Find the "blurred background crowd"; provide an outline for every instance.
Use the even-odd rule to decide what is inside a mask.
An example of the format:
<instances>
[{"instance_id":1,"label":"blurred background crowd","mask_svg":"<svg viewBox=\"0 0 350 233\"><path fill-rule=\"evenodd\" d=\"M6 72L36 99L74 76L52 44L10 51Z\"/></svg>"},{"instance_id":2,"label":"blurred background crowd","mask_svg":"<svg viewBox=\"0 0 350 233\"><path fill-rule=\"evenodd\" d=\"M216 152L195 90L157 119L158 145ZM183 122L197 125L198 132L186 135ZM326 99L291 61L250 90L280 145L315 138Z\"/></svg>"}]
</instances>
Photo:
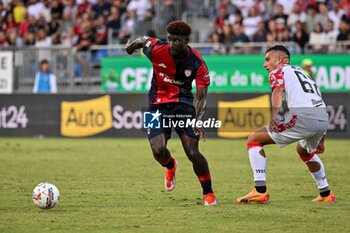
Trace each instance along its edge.
<instances>
[{"instance_id":1,"label":"blurred background crowd","mask_svg":"<svg viewBox=\"0 0 350 233\"><path fill-rule=\"evenodd\" d=\"M299 45L302 51L308 42L314 52L326 52L326 50L332 50L332 46L324 46L332 42L350 40L350 0L221 0L217 1L201 0L92 0L1 0L0 5L0 46L20 46L50 47L54 45L75 46L78 51L85 51L92 45L123 44L132 37L145 34L161 38L167 37L164 30L167 23L176 19L189 19L194 16L197 21L210 22L210 24L194 24L194 29L201 34L193 38L192 42L205 42L229 45L239 42L279 42L294 41Z\"/></svg>"}]
</instances>

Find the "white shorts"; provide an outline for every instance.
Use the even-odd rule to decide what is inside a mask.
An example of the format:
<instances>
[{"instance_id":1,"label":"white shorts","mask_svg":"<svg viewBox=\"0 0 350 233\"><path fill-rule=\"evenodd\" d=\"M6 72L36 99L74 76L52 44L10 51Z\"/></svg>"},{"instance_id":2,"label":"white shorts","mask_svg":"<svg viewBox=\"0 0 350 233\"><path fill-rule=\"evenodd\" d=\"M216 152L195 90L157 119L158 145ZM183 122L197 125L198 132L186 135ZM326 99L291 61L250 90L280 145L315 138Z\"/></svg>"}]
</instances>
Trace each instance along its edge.
<instances>
[{"instance_id":1,"label":"white shorts","mask_svg":"<svg viewBox=\"0 0 350 233\"><path fill-rule=\"evenodd\" d=\"M299 141L301 147L305 149L310 153L316 150L318 144L322 136L326 133L328 125L328 121L324 121L312 119L301 117L297 117L294 126L289 125L284 131L276 133L274 132L270 132L269 125L265 126L270 137L279 147L283 147L292 143Z\"/></svg>"}]
</instances>

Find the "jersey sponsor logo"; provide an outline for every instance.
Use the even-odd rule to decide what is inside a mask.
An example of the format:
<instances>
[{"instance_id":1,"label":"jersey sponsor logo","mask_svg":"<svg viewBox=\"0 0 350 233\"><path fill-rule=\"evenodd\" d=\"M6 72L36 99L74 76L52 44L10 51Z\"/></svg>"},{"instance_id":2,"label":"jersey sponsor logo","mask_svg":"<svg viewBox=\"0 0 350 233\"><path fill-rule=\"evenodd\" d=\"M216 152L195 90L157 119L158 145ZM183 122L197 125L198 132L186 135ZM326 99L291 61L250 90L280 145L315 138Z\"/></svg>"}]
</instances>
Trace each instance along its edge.
<instances>
[{"instance_id":1,"label":"jersey sponsor logo","mask_svg":"<svg viewBox=\"0 0 350 233\"><path fill-rule=\"evenodd\" d=\"M61 104L61 126L60 128L62 136L75 137L82 137L95 135L105 131L112 127L112 122L111 105L110 96L107 95L105 96L89 100L79 101L69 102L71 101L63 101Z\"/></svg>"},{"instance_id":2,"label":"jersey sponsor logo","mask_svg":"<svg viewBox=\"0 0 350 233\"><path fill-rule=\"evenodd\" d=\"M186 69L184 72L184 73L186 77L190 77L192 73L192 70Z\"/></svg>"},{"instance_id":3,"label":"jersey sponsor logo","mask_svg":"<svg viewBox=\"0 0 350 233\"><path fill-rule=\"evenodd\" d=\"M159 67L167 68L167 66L163 63L158 64Z\"/></svg>"},{"instance_id":4,"label":"jersey sponsor logo","mask_svg":"<svg viewBox=\"0 0 350 233\"><path fill-rule=\"evenodd\" d=\"M178 80L174 80L167 77L164 77L163 81L167 83L169 83L178 85L182 85L185 83L183 82Z\"/></svg>"}]
</instances>

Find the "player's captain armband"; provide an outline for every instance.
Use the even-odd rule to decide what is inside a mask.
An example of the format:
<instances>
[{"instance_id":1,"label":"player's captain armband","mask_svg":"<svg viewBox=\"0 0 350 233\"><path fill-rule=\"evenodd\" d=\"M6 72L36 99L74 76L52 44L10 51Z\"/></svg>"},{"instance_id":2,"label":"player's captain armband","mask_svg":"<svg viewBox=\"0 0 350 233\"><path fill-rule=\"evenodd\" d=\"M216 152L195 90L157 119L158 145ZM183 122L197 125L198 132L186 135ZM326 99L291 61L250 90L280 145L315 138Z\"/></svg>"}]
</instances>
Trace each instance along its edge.
<instances>
[{"instance_id":1,"label":"player's captain armband","mask_svg":"<svg viewBox=\"0 0 350 233\"><path fill-rule=\"evenodd\" d=\"M270 80L270 85L272 89L276 87L283 87L284 89L284 83L283 76L282 72L273 72L275 73L271 73L270 75L269 82Z\"/></svg>"},{"instance_id":2,"label":"player's captain armband","mask_svg":"<svg viewBox=\"0 0 350 233\"><path fill-rule=\"evenodd\" d=\"M199 88L205 88L209 86L210 84L210 77L209 72L204 62L197 71L196 76L196 87Z\"/></svg>"}]
</instances>

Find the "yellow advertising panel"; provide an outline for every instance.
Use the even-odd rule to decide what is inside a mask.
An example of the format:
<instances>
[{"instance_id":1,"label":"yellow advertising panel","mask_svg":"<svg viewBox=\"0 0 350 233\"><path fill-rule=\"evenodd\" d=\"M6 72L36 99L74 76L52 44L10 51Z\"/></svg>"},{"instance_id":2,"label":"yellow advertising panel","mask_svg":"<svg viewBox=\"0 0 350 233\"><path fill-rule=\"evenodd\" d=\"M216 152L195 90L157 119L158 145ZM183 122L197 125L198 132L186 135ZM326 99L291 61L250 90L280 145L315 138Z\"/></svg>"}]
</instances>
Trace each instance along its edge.
<instances>
[{"instance_id":1,"label":"yellow advertising panel","mask_svg":"<svg viewBox=\"0 0 350 233\"><path fill-rule=\"evenodd\" d=\"M270 106L270 99L269 95L264 95L259 97L251 99L246 100L229 102L223 101L218 101L218 118L222 123L221 127L218 130L218 136L226 138L236 138L247 137L251 133L264 126L270 122L271 115Z\"/></svg>"},{"instance_id":2,"label":"yellow advertising panel","mask_svg":"<svg viewBox=\"0 0 350 233\"><path fill-rule=\"evenodd\" d=\"M111 105L110 96L106 95L101 97L89 100L69 102L64 100L61 104L61 135L69 137L82 137L95 135L105 131L112 127L112 122Z\"/></svg>"}]
</instances>

